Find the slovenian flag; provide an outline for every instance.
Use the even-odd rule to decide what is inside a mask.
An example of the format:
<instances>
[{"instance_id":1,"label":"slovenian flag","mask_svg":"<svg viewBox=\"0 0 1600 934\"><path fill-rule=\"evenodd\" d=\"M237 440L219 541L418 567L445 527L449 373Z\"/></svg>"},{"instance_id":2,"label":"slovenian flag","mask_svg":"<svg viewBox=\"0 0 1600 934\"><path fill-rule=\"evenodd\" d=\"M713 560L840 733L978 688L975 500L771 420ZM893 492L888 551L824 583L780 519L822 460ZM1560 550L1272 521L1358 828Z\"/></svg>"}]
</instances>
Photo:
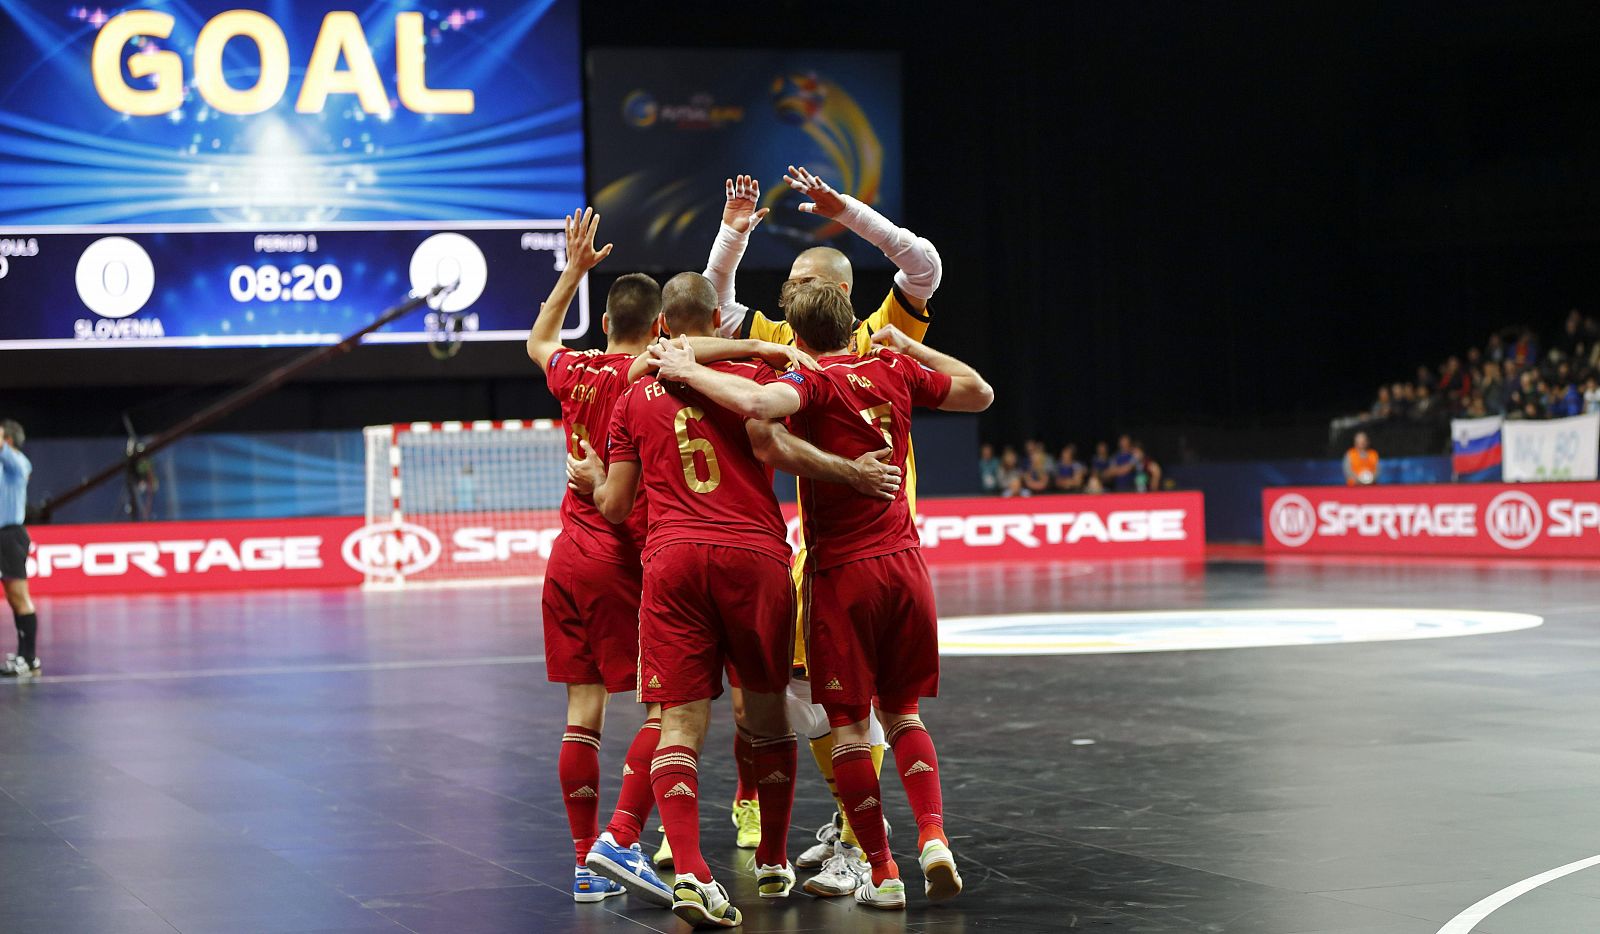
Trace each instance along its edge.
<instances>
[{"instance_id":1,"label":"slovenian flag","mask_svg":"<svg viewBox=\"0 0 1600 934\"><path fill-rule=\"evenodd\" d=\"M1452 420L1452 469L1456 480L1470 482L1499 481L1501 477L1502 451L1502 417L1494 417Z\"/></svg>"}]
</instances>

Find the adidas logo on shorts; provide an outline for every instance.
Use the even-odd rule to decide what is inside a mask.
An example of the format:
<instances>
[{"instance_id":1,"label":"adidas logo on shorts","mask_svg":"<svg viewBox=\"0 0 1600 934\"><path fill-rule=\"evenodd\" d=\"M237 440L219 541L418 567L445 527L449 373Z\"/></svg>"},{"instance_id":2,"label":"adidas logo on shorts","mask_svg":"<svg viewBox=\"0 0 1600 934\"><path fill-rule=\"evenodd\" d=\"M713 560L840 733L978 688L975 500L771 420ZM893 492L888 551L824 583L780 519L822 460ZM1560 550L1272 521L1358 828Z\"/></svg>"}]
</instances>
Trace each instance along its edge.
<instances>
[{"instance_id":1,"label":"adidas logo on shorts","mask_svg":"<svg viewBox=\"0 0 1600 934\"><path fill-rule=\"evenodd\" d=\"M624 763L622 771L622 775L625 777L635 774L635 773L627 763Z\"/></svg>"},{"instance_id":2,"label":"adidas logo on shorts","mask_svg":"<svg viewBox=\"0 0 1600 934\"><path fill-rule=\"evenodd\" d=\"M825 690L843 690L843 685L837 677L833 677L825 686Z\"/></svg>"},{"instance_id":3,"label":"adidas logo on shorts","mask_svg":"<svg viewBox=\"0 0 1600 934\"><path fill-rule=\"evenodd\" d=\"M852 810L859 812L880 806L879 800L873 796L869 796Z\"/></svg>"},{"instance_id":4,"label":"adidas logo on shorts","mask_svg":"<svg viewBox=\"0 0 1600 934\"><path fill-rule=\"evenodd\" d=\"M568 798L594 798L598 797L596 790L590 786L587 785L569 794Z\"/></svg>"},{"instance_id":5,"label":"adidas logo on shorts","mask_svg":"<svg viewBox=\"0 0 1600 934\"><path fill-rule=\"evenodd\" d=\"M785 783L790 781L790 777L777 770L775 770L767 776L759 780L758 784L776 784Z\"/></svg>"},{"instance_id":6,"label":"adidas logo on shorts","mask_svg":"<svg viewBox=\"0 0 1600 934\"><path fill-rule=\"evenodd\" d=\"M915 774L925 772L932 772L934 769L921 760L918 760L902 774L907 777Z\"/></svg>"},{"instance_id":7,"label":"adidas logo on shorts","mask_svg":"<svg viewBox=\"0 0 1600 934\"><path fill-rule=\"evenodd\" d=\"M658 677L653 674L646 687L659 689L662 685Z\"/></svg>"},{"instance_id":8,"label":"adidas logo on shorts","mask_svg":"<svg viewBox=\"0 0 1600 934\"><path fill-rule=\"evenodd\" d=\"M673 786L670 790L663 795L663 797L669 797L683 795L687 795L691 797L697 797L696 793L685 783L680 781Z\"/></svg>"}]
</instances>

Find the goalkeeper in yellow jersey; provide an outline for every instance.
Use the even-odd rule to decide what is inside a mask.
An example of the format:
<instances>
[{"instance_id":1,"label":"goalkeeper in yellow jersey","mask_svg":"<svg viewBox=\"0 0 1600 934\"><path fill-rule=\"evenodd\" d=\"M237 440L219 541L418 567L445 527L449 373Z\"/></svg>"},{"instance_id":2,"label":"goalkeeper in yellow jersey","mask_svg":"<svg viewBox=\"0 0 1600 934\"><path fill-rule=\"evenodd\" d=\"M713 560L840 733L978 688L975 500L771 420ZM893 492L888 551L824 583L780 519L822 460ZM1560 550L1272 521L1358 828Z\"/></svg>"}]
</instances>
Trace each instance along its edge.
<instances>
[{"instance_id":1,"label":"goalkeeper in yellow jersey","mask_svg":"<svg viewBox=\"0 0 1600 934\"><path fill-rule=\"evenodd\" d=\"M799 210L831 219L881 250L898 267L891 290L854 333L853 345L858 355L870 352L872 334L890 324L920 342L930 321L928 303L942 279L942 262L932 243L895 224L867 204L839 192L803 167L790 166L784 182L809 200ZM759 207L759 184L749 175L725 182L726 201L720 229L704 274L716 289L722 316L721 334L792 344L795 335L783 316L788 298L799 285L818 281L836 284L853 298L853 268L844 253L831 247L806 248L795 260L777 301L778 318L771 318L736 301L735 273L751 232L768 213ZM871 871L841 808L832 821L818 831L818 843L796 859L797 866L822 870L805 885L805 891L818 896L850 896ZM811 701L809 682L798 677L791 682L789 712L793 728L810 739L813 756L838 801L832 773L832 740L825 712ZM753 847L760 840L756 788L762 776L754 775L750 738L738 733L734 744L739 777L733 813L741 847ZM874 764L880 767L886 747L882 726L872 718L870 739ZM804 671L806 620L797 619L796 668ZM908 457L905 490L915 508L915 461ZM803 548L795 562L797 585L806 555ZM740 691L732 691L734 703L740 703ZM798 601L803 615L806 601Z\"/></svg>"}]
</instances>

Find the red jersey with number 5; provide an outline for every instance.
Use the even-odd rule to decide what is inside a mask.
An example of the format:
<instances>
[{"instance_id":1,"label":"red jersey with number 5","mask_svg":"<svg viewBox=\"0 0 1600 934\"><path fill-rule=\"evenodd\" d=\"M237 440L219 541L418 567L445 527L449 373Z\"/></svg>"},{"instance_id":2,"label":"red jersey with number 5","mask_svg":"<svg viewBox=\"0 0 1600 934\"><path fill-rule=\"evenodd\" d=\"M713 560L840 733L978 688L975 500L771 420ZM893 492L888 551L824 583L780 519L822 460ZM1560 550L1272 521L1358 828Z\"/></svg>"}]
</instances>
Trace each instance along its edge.
<instances>
[{"instance_id":1,"label":"red jersey with number 5","mask_svg":"<svg viewBox=\"0 0 1600 934\"><path fill-rule=\"evenodd\" d=\"M789 555L784 522L774 493L772 472L753 453L742 417L686 387L647 377L632 385L618 404L610 431L608 462L635 461L640 463L641 487L650 501L645 557L667 544L687 542L735 546L766 553L787 562ZM708 364L711 368L767 383L777 376L765 363L730 362Z\"/></svg>"},{"instance_id":2,"label":"red jersey with number 5","mask_svg":"<svg viewBox=\"0 0 1600 934\"><path fill-rule=\"evenodd\" d=\"M892 448L891 462L904 471L910 444L911 411L915 407L937 408L947 397L953 380L905 355L883 350L869 356L841 355L820 358L821 371L796 370L780 377L800 392L802 408L789 419L791 430L820 448L850 460L885 447ZM801 479L799 487L806 544L818 571L854 560L891 554L920 544L904 487L891 502L864 496L846 485Z\"/></svg>"},{"instance_id":3,"label":"red jersey with number 5","mask_svg":"<svg viewBox=\"0 0 1600 934\"><path fill-rule=\"evenodd\" d=\"M617 402L627 388L627 375L634 360L632 355L562 349L552 354L546 371L548 387L560 404L568 451L581 458L578 439L588 440L604 460L605 444ZM588 556L614 563L638 564L645 539L646 511L643 501L637 503L631 516L621 525L612 525L600 514L591 496L577 494L568 487L561 506L562 530Z\"/></svg>"}]
</instances>

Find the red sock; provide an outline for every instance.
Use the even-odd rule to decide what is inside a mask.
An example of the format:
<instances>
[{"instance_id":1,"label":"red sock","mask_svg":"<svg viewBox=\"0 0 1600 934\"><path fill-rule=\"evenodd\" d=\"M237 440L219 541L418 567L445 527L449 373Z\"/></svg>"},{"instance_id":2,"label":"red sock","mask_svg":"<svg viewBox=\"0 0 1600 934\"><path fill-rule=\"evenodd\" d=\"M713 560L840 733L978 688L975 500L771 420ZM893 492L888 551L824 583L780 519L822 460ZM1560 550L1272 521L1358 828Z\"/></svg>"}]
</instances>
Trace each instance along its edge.
<instances>
[{"instance_id":1,"label":"red sock","mask_svg":"<svg viewBox=\"0 0 1600 934\"><path fill-rule=\"evenodd\" d=\"M583 727L568 725L563 736L558 762L558 775L576 853L577 866L584 865L586 856L598 833L597 822L600 784L598 754L600 743L600 732Z\"/></svg>"},{"instance_id":2,"label":"red sock","mask_svg":"<svg viewBox=\"0 0 1600 934\"><path fill-rule=\"evenodd\" d=\"M621 847L629 847L638 841L640 833L654 806L654 797L650 779L651 761L657 747L660 734L660 718L647 719L636 735L628 750L623 767L623 775L616 809L606 829Z\"/></svg>"},{"instance_id":3,"label":"red sock","mask_svg":"<svg viewBox=\"0 0 1600 934\"><path fill-rule=\"evenodd\" d=\"M651 782L657 804L673 854L675 872L688 873L703 881L711 880L711 873L701 853L698 798L697 754L691 747L679 746L659 746L652 761Z\"/></svg>"},{"instance_id":4,"label":"red sock","mask_svg":"<svg viewBox=\"0 0 1600 934\"><path fill-rule=\"evenodd\" d=\"M900 775L919 829L918 851L930 840L936 839L947 844L943 828L942 797L936 752L930 735L919 721L901 721L889 731L887 737L893 751L897 770Z\"/></svg>"},{"instance_id":5,"label":"red sock","mask_svg":"<svg viewBox=\"0 0 1600 934\"><path fill-rule=\"evenodd\" d=\"M734 739L734 757L737 775L737 786L734 802L757 800L759 787L755 775L756 767L751 738L741 729L736 728Z\"/></svg>"},{"instance_id":6,"label":"red sock","mask_svg":"<svg viewBox=\"0 0 1600 934\"><path fill-rule=\"evenodd\" d=\"M900 872L891 855L883 821L879 780L873 765L870 745L865 743L850 743L835 746L832 757L835 780L850 823L872 867L872 878L875 885L889 878L898 878Z\"/></svg>"},{"instance_id":7,"label":"red sock","mask_svg":"<svg viewBox=\"0 0 1600 934\"><path fill-rule=\"evenodd\" d=\"M755 785L760 805L761 839L756 851L757 865L783 865L787 863L786 845L794 799L794 778L798 762L796 736L791 733L782 737L752 740L753 769L757 777Z\"/></svg>"}]
</instances>

